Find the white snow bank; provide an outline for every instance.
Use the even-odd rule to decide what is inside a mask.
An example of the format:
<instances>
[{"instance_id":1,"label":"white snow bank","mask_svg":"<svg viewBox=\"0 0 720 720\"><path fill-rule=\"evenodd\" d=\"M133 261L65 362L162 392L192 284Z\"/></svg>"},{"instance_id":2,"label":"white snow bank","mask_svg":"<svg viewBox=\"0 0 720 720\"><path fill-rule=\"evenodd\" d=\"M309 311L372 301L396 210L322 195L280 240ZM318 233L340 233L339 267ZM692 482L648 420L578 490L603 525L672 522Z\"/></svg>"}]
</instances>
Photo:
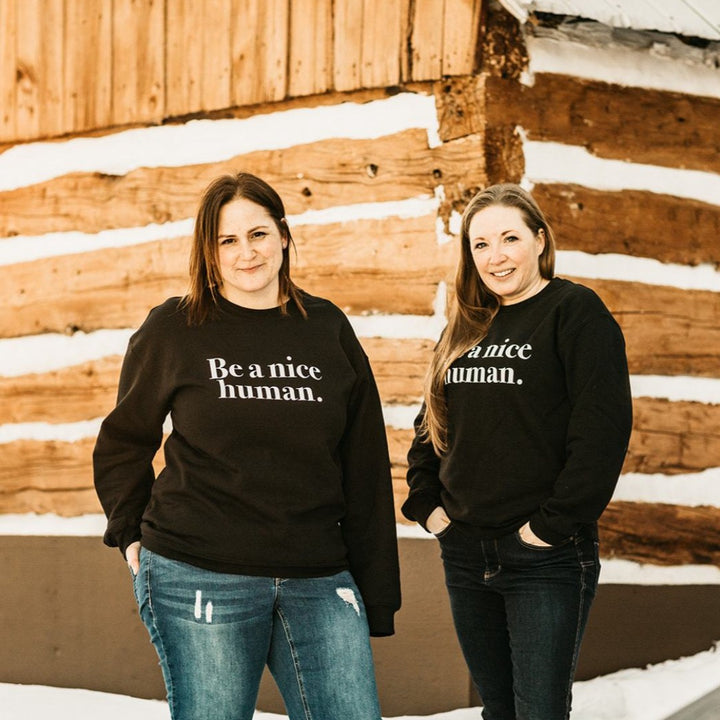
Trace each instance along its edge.
<instances>
[{"instance_id":1,"label":"white snow bank","mask_svg":"<svg viewBox=\"0 0 720 720\"><path fill-rule=\"evenodd\" d=\"M693 702L715 688L720 677L720 653L714 648L691 657L666 662L643 669L629 669L575 684L572 720L662 720L679 709ZM144 700L94 691L5 684L0 684L0 706L5 720L37 720L52 717L56 720L77 720L90 717L101 717L105 720L124 720L130 716L135 720L167 720L169 716L166 703L154 700ZM479 708L467 708L428 716L402 716L395 720L480 720ZM285 716L256 711L254 720L284 720Z\"/></svg>"}]
</instances>

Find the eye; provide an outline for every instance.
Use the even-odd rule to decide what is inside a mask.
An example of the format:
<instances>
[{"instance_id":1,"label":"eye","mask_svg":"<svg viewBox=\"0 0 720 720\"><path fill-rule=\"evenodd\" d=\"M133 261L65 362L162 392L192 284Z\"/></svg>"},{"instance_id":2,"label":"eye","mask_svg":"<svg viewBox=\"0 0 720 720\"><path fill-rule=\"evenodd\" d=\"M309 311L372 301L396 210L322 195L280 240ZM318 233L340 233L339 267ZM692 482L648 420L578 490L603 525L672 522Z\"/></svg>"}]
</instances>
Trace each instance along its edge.
<instances>
[{"instance_id":1,"label":"eye","mask_svg":"<svg viewBox=\"0 0 720 720\"><path fill-rule=\"evenodd\" d=\"M260 239L264 238L267 234L267 232L262 230L256 230L258 231L254 231L251 235L251 239Z\"/></svg>"},{"instance_id":2,"label":"eye","mask_svg":"<svg viewBox=\"0 0 720 720\"><path fill-rule=\"evenodd\" d=\"M505 237L505 241L511 243L516 241L519 239L516 235L512 235L512 234Z\"/></svg>"},{"instance_id":3,"label":"eye","mask_svg":"<svg viewBox=\"0 0 720 720\"><path fill-rule=\"evenodd\" d=\"M487 243L484 241L478 241L473 244L473 249L478 250L482 249L486 247L487 247Z\"/></svg>"},{"instance_id":4,"label":"eye","mask_svg":"<svg viewBox=\"0 0 720 720\"><path fill-rule=\"evenodd\" d=\"M220 239L220 245L227 245L231 244L235 242L235 238L233 237L224 237Z\"/></svg>"}]
</instances>

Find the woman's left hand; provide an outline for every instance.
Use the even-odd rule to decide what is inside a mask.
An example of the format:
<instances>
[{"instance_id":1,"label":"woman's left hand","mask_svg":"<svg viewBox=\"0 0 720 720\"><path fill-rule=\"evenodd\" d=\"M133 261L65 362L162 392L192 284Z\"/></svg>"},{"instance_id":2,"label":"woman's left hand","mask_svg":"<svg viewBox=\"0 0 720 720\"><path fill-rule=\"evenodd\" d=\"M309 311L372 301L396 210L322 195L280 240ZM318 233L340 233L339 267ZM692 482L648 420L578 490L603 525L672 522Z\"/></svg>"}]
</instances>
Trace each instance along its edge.
<instances>
[{"instance_id":1,"label":"woman's left hand","mask_svg":"<svg viewBox=\"0 0 720 720\"><path fill-rule=\"evenodd\" d=\"M535 535L530 526L529 522L526 522L519 530L519 535L522 541L530 545L534 545L540 547L551 547L550 544L545 542L537 536Z\"/></svg>"}]
</instances>

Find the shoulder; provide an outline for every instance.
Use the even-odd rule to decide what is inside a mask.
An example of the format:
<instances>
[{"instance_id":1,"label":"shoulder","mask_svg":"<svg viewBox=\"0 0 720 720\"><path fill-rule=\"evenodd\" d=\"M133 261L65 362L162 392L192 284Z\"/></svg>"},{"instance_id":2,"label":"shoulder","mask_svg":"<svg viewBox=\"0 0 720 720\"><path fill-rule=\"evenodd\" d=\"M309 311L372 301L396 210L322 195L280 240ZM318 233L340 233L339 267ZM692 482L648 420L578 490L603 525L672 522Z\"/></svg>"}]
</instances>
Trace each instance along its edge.
<instances>
[{"instance_id":1,"label":"shoulder","mask_svg":"<svg viewBox=\"0 0 720 720\"><path fill-rule=\"evenodd\" d=\"M131 344L135 344L149 338L155 338L170 332L175 333L179 328L187 326L186 314L183 308L181 297L171 297L161 304L151 309L144 321L131 338Z\"/></svg>"},{"instance_id":2,"label":"shoulder","mask_svg":"<svg viewBox=\"0 0 720 720\"><path fill-rule=\"evenodd\" d=\"M597 315L604 315L612 317L609 310L599 295L590 287L562 278L553 278L552 283L553 294L561 309L576 317L591 317Z\"/></svg>"}]
</instances>

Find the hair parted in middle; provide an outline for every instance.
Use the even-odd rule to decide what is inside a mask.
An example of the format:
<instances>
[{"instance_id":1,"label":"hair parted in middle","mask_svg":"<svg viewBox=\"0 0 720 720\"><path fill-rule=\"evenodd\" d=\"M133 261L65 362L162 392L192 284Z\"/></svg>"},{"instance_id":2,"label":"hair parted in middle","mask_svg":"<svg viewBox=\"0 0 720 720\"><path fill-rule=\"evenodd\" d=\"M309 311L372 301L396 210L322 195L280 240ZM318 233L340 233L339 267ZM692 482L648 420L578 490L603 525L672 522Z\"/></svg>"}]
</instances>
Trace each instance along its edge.
<instances>
[{"instance_id":1,"label":"hair parted in middle","mask_svg":"<svg viewBox=\"0 0 720 720\"><path fill-rule=\"evenodd\" d=\"M471 199L462 216L460 237L461 249L455 284L455 293L450 310L448 324L435 349L425 380L424 391L425 411L419 433L433 444L436 454L441 455L447 451L447 406L445 396L445 375L452 362L484 338L500 306L500 299L482 281L475 265L470 244L469 231L470 224L476 213L490 206L497 205L515 208L519 211L526 225L536 236L543 230L545 237L544 248L538 259L541 278L550 280L554 277L555 254L555 240L553 232L540 208L532 196L520 186L515 184L497 184L480 191Z\"/></svg>"},{"instance_id":2,"label":"hair parted in middle","mask_svg":"<svg viewBox=\"0 0 720 720\"><path fill-rule=\"evenodd\" d=\"M278 193L265 181L251 173L239 172L220 176L212 181L203 194L195 221L193 244L190 259L190 287L183 301L189 324L201 324L210 316L217 306L219 290L222 284L218 255L218 232L220 211L224 205L238 198L246 199L266 209L286 243L279 275L279 304L283 313L287 313L287 304L292 299L303 316L308 316L301 301L301 291L290 278L290 250L294 243L285 215L284 204Z\"/></svg>"}]
</instances>

